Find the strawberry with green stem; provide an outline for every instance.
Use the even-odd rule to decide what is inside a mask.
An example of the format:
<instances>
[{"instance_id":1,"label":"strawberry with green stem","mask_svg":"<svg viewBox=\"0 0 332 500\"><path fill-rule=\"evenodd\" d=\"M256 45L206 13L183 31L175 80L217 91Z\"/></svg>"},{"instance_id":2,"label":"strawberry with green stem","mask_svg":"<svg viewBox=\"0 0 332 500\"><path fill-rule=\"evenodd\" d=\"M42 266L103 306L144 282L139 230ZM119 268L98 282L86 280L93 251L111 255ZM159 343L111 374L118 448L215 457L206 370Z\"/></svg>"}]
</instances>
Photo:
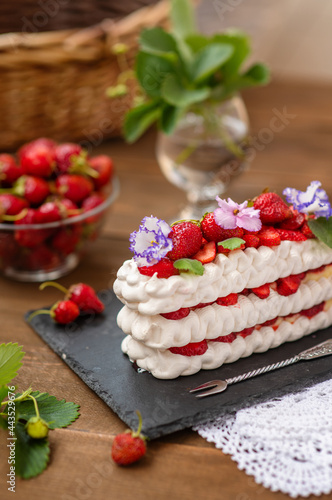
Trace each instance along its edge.
<instances>
[{"instance_id":1,"label":"strawberry with green stem","mask_svg":"<svg viewBox=\"0 0 332 500\"><path fill-rule=\"evenodd\" d=\"M111 455L115 463L122 466L126 466L138 461L145 455L146 451L146 437L141 434L142 424L142 418L140 412L136 411L139 421L138 429L134 432L135 431L128 430L125 432L117 435L114 439L112 444Z\"/></svg>"},{"instance_id":2,"label":"strawberry with green stem","mask_svg":"<svg viewBox=\"0 0 332 500\"><path fill-rule=\"evenodd\" d=\"M71 143L65 143L58 145L55 149L55 159L58 173L63 174L72 174L76 173L81 174L88 175L94 178L98 178L99 174L97 170L91 167L88 158L88 154L86 150L82 148L79 144Z\"/></svg>"},{"instance_id":3,"label":"strawberry with green stem","mask_svg":"<svg viewBox=\"0 0 332 500\"><path fill-rule=\"evenodd\" d=\"M64 301L59 301L54 304L50 309L42 309L34 311L28 318L29 323L34 317L38 315L45 314L49 315L55 322L63 325L68 324L74 321L80 315L80 311L77 305L73 302L69 300L62 300Z\"/></svg>"},{"instance_id":4,"label":"strawberry with green stem","mask_svg":"<svg viewBox=\"0 0 332 500\"><path fill-rule=\"evenodd\" d=\"M49 286L53 286L61 291L65 294L65 300L69 300L75 303L78 307L81 312L93 312L98 314L104 311L104 305L97 296L93 288L88 285L84 283L79 283L71 285L69 289L56 282L48 281L41 284L39 288L42 290Z\"/></svg>"},{"instance_id":5,"label":"strawberry with green stem","mask_svg":"<svg viewBox=\"0 0 332 500\"><path fill-rule=\"evenodd\" d=\"M22 168L16 164L14 157L8 154L0 154L0 180L1 184L5 186L9 186L13 184L23 173Z\"/></svg>"},{"instance_id":6,"label":"strawberry with green stem","mask_svg":"<svg viewBox=\"0 0 332 500\"><path fill-rule=\"evenodd\" d=\"M50 193L50 189L49 185L46 180L40 177L33 176L29 175L23 175L17 180L11 188L1 189L0 193L4 193L16 195L22 197L31 205L36 206L41 204L46 198Z\"/></svg>"},{"instance_id":7,"label":"strawberry with green stem","mask_svg":"<svg viewBox=\"0 0 332 500\"><path fill-rule=\"evenodd\" d=\"M36 414L36 416L30 418L26 424L26 430L30 437L37 439L42 439L48 436L49 427L46 421L40 417L39 409L36 398L30 394L27 396L33 401Z\"/></svg>"},{"instance_id":8,"label":"strawberry with green stem","mask_svg":"<svg viewBox=\"0 0 332 500\"><path fill-rule=\"evenodd\" d=\"M63 174L58 177L55 182L55 188L57 193L69 199L75 203L80 203L92 193L94 187L90 179L86 178L81 175L67 174Z\"/></svg>"}]
</instances>

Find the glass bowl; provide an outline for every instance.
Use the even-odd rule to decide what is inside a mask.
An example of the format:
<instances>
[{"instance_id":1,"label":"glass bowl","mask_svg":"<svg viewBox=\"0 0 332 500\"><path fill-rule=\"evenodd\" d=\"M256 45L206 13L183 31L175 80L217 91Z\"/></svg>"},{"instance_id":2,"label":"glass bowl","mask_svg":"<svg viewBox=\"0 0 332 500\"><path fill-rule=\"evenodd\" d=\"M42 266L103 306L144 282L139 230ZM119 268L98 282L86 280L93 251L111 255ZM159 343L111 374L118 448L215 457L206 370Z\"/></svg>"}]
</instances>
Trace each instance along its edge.
<instances>
[{"instance_id":1,"label":"glass bowl","mask_svg":"<svg viewBox=\"0 0 332 500\"><path fill-rule=\"evenodd\" d=\"M0 223L0 270L4 276L21 282L39 282L56 279L69 273L78 265L80 258L88 243L96 240L100 232L106 210L114 201L117 197L119 192L119 180L115 177L112 182L112 190L106 197L104 202L93 209L82 214L54 222L39 224L16 224Z\"/></svg>"}]
</instances>

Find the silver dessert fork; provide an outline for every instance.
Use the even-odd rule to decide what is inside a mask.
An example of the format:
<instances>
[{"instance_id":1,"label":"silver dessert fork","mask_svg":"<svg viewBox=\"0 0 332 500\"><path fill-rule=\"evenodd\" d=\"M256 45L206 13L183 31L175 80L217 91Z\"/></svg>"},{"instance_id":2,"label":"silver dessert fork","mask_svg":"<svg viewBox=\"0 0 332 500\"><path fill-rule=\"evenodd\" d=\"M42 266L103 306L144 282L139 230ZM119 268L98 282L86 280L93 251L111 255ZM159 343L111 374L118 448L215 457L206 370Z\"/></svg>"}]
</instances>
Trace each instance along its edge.
<instances>
[{"instance_id":1,"label":"silver dessert fork","mask_svg":"<svg viewBox=\"0 0 332 500\"><path fill-rule=\"evenodd\" d=\"M332 339L329 339L290 358L246 373L241 375L224 380L213 380L205 383L189 391L191 393L205 390L206 391L196 395L197 398L201 398L225 391L230 384L234 384L270 371L276 370L295 363L299 361L311 360L314 359L332 354Z\"/></svg>"}]
</instances>

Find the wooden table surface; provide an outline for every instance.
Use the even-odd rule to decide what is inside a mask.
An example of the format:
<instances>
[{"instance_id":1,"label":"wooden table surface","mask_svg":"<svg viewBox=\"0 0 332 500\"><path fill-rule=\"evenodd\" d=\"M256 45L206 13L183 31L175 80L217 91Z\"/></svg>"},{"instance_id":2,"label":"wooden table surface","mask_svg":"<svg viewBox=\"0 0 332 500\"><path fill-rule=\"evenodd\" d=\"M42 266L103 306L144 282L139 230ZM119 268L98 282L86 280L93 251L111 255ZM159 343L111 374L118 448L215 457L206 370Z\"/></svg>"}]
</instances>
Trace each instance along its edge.
<instances>
[{"instance_id":1,"label":"wooden table surface","mask_svg":"<svg viewBox=\"0 0 332 500\"><path fill-rule=\"evenodd\" d=\"M81 404L81 416L72 426L50 432L51 457L48 469L38 477L30 480L17 479L15 499L67 500L108 499L162 500L170 498L174 500L213 499L252 500L259 499L276 500L289 498L281 493L273 493L256 483L235 465L232 460L189 429L149 442L147 455L141 462L127 469L118 467L112 463L110 456L111 443L115 435L126 428L116 415L79 379L23 321L24 312L54 302L58 297L54 290L48 288L41 294L37 284L24 284L0 278L0 309L1 327L0 342L17 342L23 345L26 356L16 381L20 389L32 387ZM303 189L314 179L321 180L324 188L332 197L332 93L330 87L307 84L276 82L265 88L248 92L245 97L252 123L253 161L251 169L235 180L227 194L238 202L259 193L266 185L280 193L286 185ZM111 141L96 148L95 153L106 152L114 158L121 184L121 193L108 215L103 234L75 271L60 281L65 285L81 281L87 282L97 289L104 289L110 286L121 263L131 255L128 249L128 237L144 216L152 214L167 220L184 200L183 193L168 183L160 172L154 156L155 132L150 132L136 144L129 146L118 140ZM0 436L0 482L1 498L11 498L5 483L8 470L4 431ZM323 494L322 500L332 497Z\"/></svg>"}]
</instances>

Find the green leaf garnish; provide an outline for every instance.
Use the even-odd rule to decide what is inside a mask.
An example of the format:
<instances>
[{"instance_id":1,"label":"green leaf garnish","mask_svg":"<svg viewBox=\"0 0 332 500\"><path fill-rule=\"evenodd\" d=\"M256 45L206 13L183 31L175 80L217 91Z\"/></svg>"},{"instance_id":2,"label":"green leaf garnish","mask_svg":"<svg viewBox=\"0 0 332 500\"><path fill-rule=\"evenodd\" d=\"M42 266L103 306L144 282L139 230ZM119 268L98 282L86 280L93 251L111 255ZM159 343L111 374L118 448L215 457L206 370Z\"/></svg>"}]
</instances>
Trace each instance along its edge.
<instances>
[{"instance_id":1,"label":"green leaf garnish","mask_svg":"<svg viewBox=\"0 0 332 500\"><path fill-rule=\"evenodd\" d=\"M16 471L19 476L25 479L37 476L46 468L49 458L50 450L48 441L46 438L42 439L34 439L29 436L24 428L24 424L20 422L16 422L15 432L17 439L15 442L15 461Z\"/></svg>"},{"instance_id":2,"label":"green leaf garnish","mask_svg":"<svg viewBox=\"0 0 332 500\"><path fill-rule=\"evenodd\" d=\"M195 259L182 258L184 259L179 259L174 262L174 267L180 271L180 273L186 273L198 275L203 275L204 271L204 267L202 263Z\"/></svg>"},{"instance_id":3,"label":"green leaf garnish","mask_svg":"<svg viewBox=\"0 0 332 500\"><path fill-rule=\"evenodd\" d=\"M245 244L245 241L243 239L235 237L221 241L223 242L218 242L218 246L221 246L226 249L233 250L234 250L241 247L242 244Z\"/></svg>"},{"instance_id":4,"label":"green leaf garnish","mask_svg":"<svg viewBox=\"0 0 332 500\"><path fill-rule=\"evenodd\" d=\"M317 238L327 245L328 247L332 248L332 216L328 220L324 217L320 217L316 219L309 219L308 224L311 230Z\"/></svg>"},{"instance_id":5,"label":"green leaf garnish","mask_svg":"<svg viewBox=\"0 0 332 500\"><path fill-rule=\"evenodd\" d=\"M71 402L67 402L64 400L58 400L55 396L51 396L47 393L40 393L39 391L35 391L30 394L35 397L37 402L40 415L40 417L48 423L50 429L66 427L76 420L79 415L78 408L79 410L79 405ZM35 416L34 404L30 398L21 402L16 402L16 417L19 419L28 421L31 417Z\"/></svg>"},{"instance_id":6,"label":"green leaf garnish","mask_svg":"<svg viewBox=\"0 0 332 500\"><path fill-rule=\"evenodd\" d=\"M16 377L18 369L22 366L21 360L25 354L22 350L22 346L20 346L16 343L12 343L4 344L4 343L0 345L0 386L10 383L12 379Z\"/></svg>"}]
</instances>

